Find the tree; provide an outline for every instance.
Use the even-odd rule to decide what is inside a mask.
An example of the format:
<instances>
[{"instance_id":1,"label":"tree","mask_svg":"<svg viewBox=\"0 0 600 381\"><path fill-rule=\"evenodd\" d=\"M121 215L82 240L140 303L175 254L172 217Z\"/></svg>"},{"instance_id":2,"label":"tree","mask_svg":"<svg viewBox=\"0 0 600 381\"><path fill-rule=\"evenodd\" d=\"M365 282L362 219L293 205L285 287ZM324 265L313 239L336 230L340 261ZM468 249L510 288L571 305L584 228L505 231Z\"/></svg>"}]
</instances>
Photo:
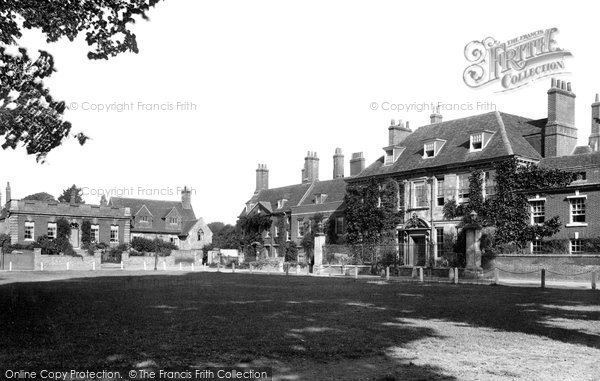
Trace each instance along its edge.
<instances>
[{"instance_id":1,"label":"tree","mask_svg":"<svg viewBox=\"0 0 600 381\"><path fill-rule=\"evenodd\" d=\"M42 50L37 58L30 57L25 48L18 46L18 40L22 35L22 29L39 29L45 36L47 42L55 42L64 37L72 41L81 33L85 31L85 41L92 47L88 54L88 59L107 59L124 52L138 52L136 36L129 28L137 16L147 20L146 12L157 4L159 0L126 0L115 2L96 0L64 3L55 1L19 0L21 1L1 1L0 22L0 134L5 140L1 147L15 149L20 142L24 145L28 154L35 155L38 162L43 162L50 151L59 146L70 133L72 124L63 120L65 103L53 99L48 89L44 87L43 80L51 76L55 69L52 54ZM80 144L84 144L88 138L84 133L74 134Z\"/></svg>"},{"instance_id":2,"label":"tree","mask_svg":"<svg viewBox=\"0 0 600 381\"><path fill-rule=\"evenodd\" d=\"M43 201L47 202L48 201L56 201L54 197L48 193L44 192L40 192L38 193L32 194L25 197L24 200L28 200Z\"/></svg>"},{"instance_id":3,"label":"tree","mask_svg":"<svg viewBox=\"0 0 600 381\"><path fill-rule=\"evenodd\" d=\"M212 237L212 241L213 247L224 249L241 249L241 239L238 231L235 226L229 224L225 224L221 222L213 222L208 224L209 227L213 233Z\"/></svg>"},{"instance_id":4,"label":"tree","mask_svg":"<svg viewBox=\"0 0 600 381\"><path fill-rule=\"evenodd\" d=\"M71 187L64 189L61 195L59 196L58 201L64 203L70 203L73 192L75 193L75 200L74 200L76 204L83 204L86 202L83 198L83 193L82 188L77 187L74 183Z\"/></svg>"},{"instance_id":5,"label":"tree","mask_svg":"<svg viewBox=\"0 0 600 381\"><path fill-rule=\"evenodd\" d=\"M364 245L367 254L374 254L378 245L395 243L396 226L403 221L403 211L400 200L400 189L398 183L391 179L383 181L371 178L366 183L348 185L345 200L346 208L344 214L346 226L346 242L351 245Z\"/></svg>"},{"instance_id":6,"label":"tree","mask_svg":"<svg viewBox=\"0 0 600 381\"><path fill-rule=\"evenodd\" d=\"M300 244L303 248L306 256L309 261L312 259L314 246L314 240L316 233L318 230L318 225L323 222L324 218L323 213L317 213L307 220L309 221L304 221L304 232L305 232Z\"/></svg>"},{"instance_id":7,"label":"tree","mask_svg":"<svg viewBox=\"0 0 600 381\"><path fill-rule=\"evenodd\" d=\"M240 240L243 248L255 248L257 244L262 246L263 242L262 233L266 230L270 229L272 222L271 216L264 214L255 214L250 216L243 216L238 219L236 226L236 228L240 235Z\"/></svg>"},{"instance_id":8,"label":"tree","mask_svg":"<svg viewBox=\"0 0 600 381\"><path fill-rule=\"evenodd\" d=\"M445 218L450 219L461 217L461 224L470 222L470 215L474 210L477 214L476 222L484 226L490 226L495 228L494 235L488 246L515 245L521 250L528 241L552 236L560 230L562 224L558 216L547 219L541 224L531 225L530 220L530 211L526 191L531 191L568 186L574 179L574 173L561 170L544 168L532 163L526 164L519 163L514 157L495 164L494 168L496 173L496 192L494 197L483 199L483 172L479 170L472 171L470 178L469 202L458 206L455 200L446 203L444 210Z\"/></svg>"},{"instance_id":9,"label":"tree","mask_svg":"<svg viewBox=\"0 0 600 381\"><path fill-rule=\"evenodd\" d=\"M225 226L226 225L222 222L212 222L207 224L213 234L213 238L214 240L214 235L218 234Z\"/></svg>"}]
</instances>

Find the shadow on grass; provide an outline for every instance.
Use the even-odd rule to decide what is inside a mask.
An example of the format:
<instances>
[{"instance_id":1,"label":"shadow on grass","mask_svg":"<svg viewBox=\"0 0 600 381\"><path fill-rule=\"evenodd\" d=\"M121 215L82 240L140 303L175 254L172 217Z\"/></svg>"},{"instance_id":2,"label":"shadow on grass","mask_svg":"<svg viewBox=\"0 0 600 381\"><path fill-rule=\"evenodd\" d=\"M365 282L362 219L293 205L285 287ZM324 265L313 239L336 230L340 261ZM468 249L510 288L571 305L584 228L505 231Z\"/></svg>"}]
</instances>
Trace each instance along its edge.
<instances>
[{"instance_id":1,"label":"shadow on grass","mask_svg":"<svg viewBox=\"0 0 600 381\"><path fill-rule=\"evenodd\" d=\"M434 329L413 322L436 320L452 322L457 325L531 334L567 343L600 348L600 333L592 328L600 319L600 297L598 292L461 285L368 284L361 281L320 278L208 273L189 273L180 275L159 275L86 277L52 281L0 285L0 319L3 323L0 329L0 363L61 367L69 367L75 363L81 367L126 367L142 364L153 364L159 367L220 366L273 366L279 379L454 379L439 367L414 364L409 350L390 356L390 348L405 348L416 342L428 339L443 343L447 337Z\"/></svg>"}]
</instances>

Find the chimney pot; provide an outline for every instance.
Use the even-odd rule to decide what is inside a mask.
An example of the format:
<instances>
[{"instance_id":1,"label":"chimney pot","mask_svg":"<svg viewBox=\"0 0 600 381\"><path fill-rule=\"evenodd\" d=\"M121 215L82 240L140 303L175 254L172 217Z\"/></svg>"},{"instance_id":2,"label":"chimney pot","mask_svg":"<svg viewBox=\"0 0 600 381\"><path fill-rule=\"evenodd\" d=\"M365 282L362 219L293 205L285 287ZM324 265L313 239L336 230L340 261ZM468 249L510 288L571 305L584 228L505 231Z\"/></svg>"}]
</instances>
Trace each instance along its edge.
<instances>
[{"instance_id":1,"label":"chimney pot","mask_svg":"<svg viewBox=\"0 0 600 381\"><path fill-rule=\"evenodd\" d=\"M344 156L342 153L342 149L340 148L335 148L335 153L333 157L333 178L335 179L344 177Z\"/></svg>"},{"instance_id":2,"label":"chimney pot","mask_svg":"<svg viewBox=\"0 0 600 381\"><path fill-rule=\"evenodd\" d=\"M352 154L352 157L350 161L350 176L355 176L359 174L365 167L365 159L362 152L357 152Z\"/></svg>"},{"instance_id":3,"label":"chimney pot","mask_svg":"<svg viewBox=\"0 0 600 381\"><path fill-rule=\"evenodd\" d=\"M259 163L256 170L256 186L255 193L268 189L268 183L269 171L266 164L261 164Z\"/></svg>"},{"instance_id":4,"label":"chimney pot","mask_svg":"<svg viewBox=\"0 0 600 381\"><path fill-rule=\"evenodd\" d=\"M571 92L572 90L571 82L568 82L567 85L567 91Z\"/></svg>"}]
</instances>

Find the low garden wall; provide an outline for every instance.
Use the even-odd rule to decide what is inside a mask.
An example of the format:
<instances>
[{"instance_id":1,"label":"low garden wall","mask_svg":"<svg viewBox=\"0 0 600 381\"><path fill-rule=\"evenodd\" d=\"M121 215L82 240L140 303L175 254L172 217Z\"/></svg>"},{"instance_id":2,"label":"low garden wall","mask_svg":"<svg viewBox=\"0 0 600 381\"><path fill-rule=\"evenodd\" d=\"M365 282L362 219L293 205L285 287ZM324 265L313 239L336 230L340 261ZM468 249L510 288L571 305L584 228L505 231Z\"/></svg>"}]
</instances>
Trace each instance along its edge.
<instances>
[{"instance_id":1,"label":"low garden wall","mask_svg":"<svg viewBox=\"0 0 600 381\"><path fill-rule=\"evenodd\" d=\"M34 249L34 270L55 271L77 270L81 271L90 270L99 270L101 263L101 257L99 253L92 256L86 255L79 257L60 255L41 255L41 249Z\"/></svg>"},{"instance_id":2,"label":"low garden wall","mask_svg":"<svg viewBox=\"0 0 600 381\"><path fill-rule=\"evenodd\" d=\"M497 256L487 264L485 270L489 269L498 268L502 270L518 273L522 273L544 269L557 273L568 274L574 274L586 271L600 271L600 255L596 254L581 255L557 254L547 254L535 255L529 254L525 255L517 254L504 254Z\"/></svg>"},{"instance_id":3,"label":"low garden wall","mask_svg":"<svg viewBox=\"0 0 600 381\"><path fill-rule=\"evenodd\" d=\"M178 270L179 268L191 270L193 264L196 270L202 263L202 250L173 250L169 256L159 256L156 264L158 270ZM155 257L154 253L147 253L143 256L132 256L127 252L123 252L121 256L124 270L153 270L155 265Z\"/></svg>"},{"instance_id":4,"label":"low garden wall","mask_svg":"<svg viewBox=\"0 0 600 381\"><path fill-rule=\"evenodd\" d=\"M34 264L34 253L29 250L16 250L10 253L3 253L0 259L0 270L33 270L35 265Z\"/></svg>"}]
</instances>

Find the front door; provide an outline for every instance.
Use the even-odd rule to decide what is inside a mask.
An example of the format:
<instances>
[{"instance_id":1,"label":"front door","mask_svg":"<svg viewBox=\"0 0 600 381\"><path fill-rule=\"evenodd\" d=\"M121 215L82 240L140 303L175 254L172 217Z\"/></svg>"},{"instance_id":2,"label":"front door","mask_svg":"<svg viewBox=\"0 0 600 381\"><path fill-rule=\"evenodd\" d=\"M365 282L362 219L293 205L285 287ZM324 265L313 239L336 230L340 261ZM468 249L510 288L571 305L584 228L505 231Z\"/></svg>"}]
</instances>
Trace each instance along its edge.
<instances>
[{"instance_id":1,"label":"front door","mask_svg":"<svg viewBox=\"0 0 600 381\"><path fill-rule=\"evenodd\" d=\"M424 236L412 236L412 243L411 247L412 251L412 261L413 266L426 266L426 242Z\"/></svg>"},{"instance_id":2,"label":"front door","mask_svg":"<svg viewBox=\"0 0 600 381\"><path fill-rule=\"evenodd\" d=\"M77 228L71 228L71 234L70 238L71 244L74 248L78 248L79 246L79 229Z\"/></svg>"}]
</instances>

